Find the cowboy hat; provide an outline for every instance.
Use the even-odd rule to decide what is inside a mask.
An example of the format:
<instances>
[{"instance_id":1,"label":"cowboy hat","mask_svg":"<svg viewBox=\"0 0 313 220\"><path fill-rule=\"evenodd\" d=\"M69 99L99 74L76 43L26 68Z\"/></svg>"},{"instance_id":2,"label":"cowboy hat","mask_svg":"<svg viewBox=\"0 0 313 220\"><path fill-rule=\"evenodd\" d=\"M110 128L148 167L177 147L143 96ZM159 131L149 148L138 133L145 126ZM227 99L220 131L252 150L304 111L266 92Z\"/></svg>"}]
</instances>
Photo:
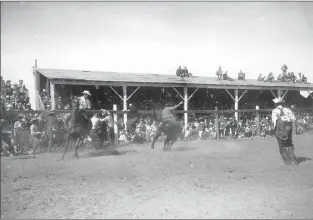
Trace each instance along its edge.
<instances>
[{"instance_id":1,"label":"cowboy hat","mask_svg":"<svg viewBox=\"0 0 313 220\"><path fill-rule=\"evenodd\" d=\"M86 90L85 89L82 93L82 94L91 96L90 92Z\"/></svg>"},{"instance_id":2,"label":"cowboy hat","mask_svg":"<svg viewBox=\"0 0 313 220\"><path fill-rule=\"evenodd\" d=\"M285 102L286 101L281 98L276 98L272 100L274 101L273 102L276 104L285 103Z\"/></svg>"}]
</instances>

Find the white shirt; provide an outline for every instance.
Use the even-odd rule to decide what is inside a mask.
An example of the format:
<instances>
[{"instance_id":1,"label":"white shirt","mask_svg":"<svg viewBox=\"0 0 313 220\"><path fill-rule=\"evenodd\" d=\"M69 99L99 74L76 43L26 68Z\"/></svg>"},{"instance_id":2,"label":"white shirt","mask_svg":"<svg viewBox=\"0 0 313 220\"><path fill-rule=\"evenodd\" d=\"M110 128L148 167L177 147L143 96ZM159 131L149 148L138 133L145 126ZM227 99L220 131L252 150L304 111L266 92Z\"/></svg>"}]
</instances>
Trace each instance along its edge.
<instances>
[{"instance_id":1,"label":"white shirt","mask_svg":"<svg viewBox=\"0 0 313 220\"><path fill-rule=\"evenodd\" d=\"M90 99L89 101L89 99L85 99L85 98L86 97L82 96L80 97L79 98L79 109L84 109L82 110L87 109L91 109Z\"/></svg>"},{"instance_id":2,"label":"white shirt","mask_svg":"<svg viewBox=\"0 0 313 220\"><path fill-rule=\"evenodd\" d=\"M284 121L291 122L296 120L296 119L292 111L289 109L280 105L273 109L272 114L272 121L274 125L274 129L276 127L276 123L279 117L280 118ZM281 117L282 114L284 114L285 115Z\"/></svg>"},{"instance_id":3,"label":"white shirt","mask_svg":"<svg viewBox=\"0 0 313 220\"><path fill-rule=\"evenodd\" d=\"M92 129L99 129L100 127L100 123L99 125L100 119L97 117L93 116L91 119L92 125Z\"/></svg>"}]
</instances>

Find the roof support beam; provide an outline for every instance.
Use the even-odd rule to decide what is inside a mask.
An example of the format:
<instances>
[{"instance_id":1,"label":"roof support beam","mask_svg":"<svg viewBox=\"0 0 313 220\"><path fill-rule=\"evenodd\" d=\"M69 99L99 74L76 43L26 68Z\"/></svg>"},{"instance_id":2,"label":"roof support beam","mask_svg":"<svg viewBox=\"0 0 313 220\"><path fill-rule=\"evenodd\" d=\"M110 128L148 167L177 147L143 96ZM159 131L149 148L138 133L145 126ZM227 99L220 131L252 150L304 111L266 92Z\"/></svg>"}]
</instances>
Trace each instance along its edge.
<instances>
[{"instance_id":1,"label":"roof support beam","mask_svg":"<svg viewBox=\"0 0 313 220\"><path fill-rule=\"evenodd\" d=\"M274 97L275 98L277 98L276 94L271 90L270 90Z\"/></svg>"},{"instance_id":2,"label":"roof support beam","mask_svg":"<svg viewBox=\"0 0 313 220\"><path fill-rule=\"evenodd\" d=\"M246 89L243 93L239 98L238 101L240 101L244 95L245 95L248 90Z\"/></svg>"},{"instance_id":3,"label":"roof support beam","mask_svg":"<svg viewBox=\"0 0 313 220\"><path fill-rule=\"evenodd\" d=\"M116 94L117 96L118 94L118 98L119 96L122 101L123 99L122 95L121 97L120 95L111 85L110 87Z\"/></svg>"},{"instance_id":4,"label":"roof support beam","mask_svg":"<svg viewBox=\"0 0 313 220\"><path fill-rule=\"evenodd\" d=\"M199 88L196 88L194 92L189 96L188 101L192 98L195 93L196 92L197 92Z\"/></svg>"},{"instance_id":5,"label":"roof support beam","mask_svg":"<svg viewBox=\"0 0 313 220\"><path fill-rule=\"evenodd\" d=\"M226 91L232 99L234 101L236 101L232 94L227 90L229 89L225 89Z\"/></svg>"},{"instance_id":6,"label":"roof support beam","mask_svg":"<svg viewBox=\"0 0 313 220\"><path fill-rule=\"evenodd\" d=\"M128 100L137 92L140 87L139 85L135 90L127 99Z\"/></svg>"},{"instance_id":7,"label":"roof support beam","mask_svg":"<svg viewBox=\"0 0 313 220\"><path fill-rule=\"evenodd\" d=\"M184 98L178 91L174 86L173 88L180 97L184 100Z\"/></svg>"},{"instance_id":8,"label":"roof support beam","mask_svg":"<svg viewBox=\"0 0 313 220\"><path fill-rule=\"evenodd\" d=\"M288 90L287 90L283 93L282 98L284 98L288 92Z\"/></svg>"}]
</instances>

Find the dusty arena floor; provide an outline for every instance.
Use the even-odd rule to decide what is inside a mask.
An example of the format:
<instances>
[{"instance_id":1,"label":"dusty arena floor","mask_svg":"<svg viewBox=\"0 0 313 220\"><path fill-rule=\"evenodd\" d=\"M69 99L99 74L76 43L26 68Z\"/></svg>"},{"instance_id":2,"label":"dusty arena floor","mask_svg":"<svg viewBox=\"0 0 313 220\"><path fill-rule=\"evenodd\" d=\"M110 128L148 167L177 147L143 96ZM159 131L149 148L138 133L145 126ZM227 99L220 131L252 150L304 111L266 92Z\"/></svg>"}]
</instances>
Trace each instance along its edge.
<instances>
[{"instance_id":1,"label":"dusty arena floor","mask_svg":"<svg viewBox=\"0 0 313 220\"><path fill-rule=\"evenodd\" d=\"M58 162L59 154L43 154L33 159L6 157L1 157L1 218L138 218L313 218L313 160L305 160L305 158L313 158L313 133L309 133L293 138L296 146L296 154L302 162L298 167L284 167L279 154L276 140L272 138L256 140L176 142L171 152L162 152L161 143L157 143L155 150L147 154L148 145L128 146L117 148L121 155L108 155L93 157L88 157L87 150L83 151L81 159L72 159L72 152L67 154L64 161Z\"/></svg>"}]
</instances>

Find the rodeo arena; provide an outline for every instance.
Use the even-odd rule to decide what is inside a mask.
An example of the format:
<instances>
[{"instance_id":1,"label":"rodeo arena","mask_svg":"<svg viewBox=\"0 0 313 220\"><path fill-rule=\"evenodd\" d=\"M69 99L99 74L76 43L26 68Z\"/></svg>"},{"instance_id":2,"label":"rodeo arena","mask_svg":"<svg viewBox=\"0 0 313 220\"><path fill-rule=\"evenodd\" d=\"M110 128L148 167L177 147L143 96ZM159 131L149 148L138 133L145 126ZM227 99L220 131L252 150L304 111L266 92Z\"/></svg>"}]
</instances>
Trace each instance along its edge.
<instances>
[{"instance_id":1,"label":"rodeo arena","mask_svg":"<svg viewBox=\"0 0 313 220\"><path fill-rule=\"evenodd\" d=\"M34 107L30 105L29 93L22 80L15 83L1 78L1 218L197 218L313 218L313 86L302 73L289 72L286 64L281 66L281 74L270 73L253 80L241 69L236 78L231 78L221 66L209 77L197 76L184 67L179 66L176 73L170 75L103 72L38 68L36 64L32 71L36 94Z\"/></svg>"}]
</instances>

